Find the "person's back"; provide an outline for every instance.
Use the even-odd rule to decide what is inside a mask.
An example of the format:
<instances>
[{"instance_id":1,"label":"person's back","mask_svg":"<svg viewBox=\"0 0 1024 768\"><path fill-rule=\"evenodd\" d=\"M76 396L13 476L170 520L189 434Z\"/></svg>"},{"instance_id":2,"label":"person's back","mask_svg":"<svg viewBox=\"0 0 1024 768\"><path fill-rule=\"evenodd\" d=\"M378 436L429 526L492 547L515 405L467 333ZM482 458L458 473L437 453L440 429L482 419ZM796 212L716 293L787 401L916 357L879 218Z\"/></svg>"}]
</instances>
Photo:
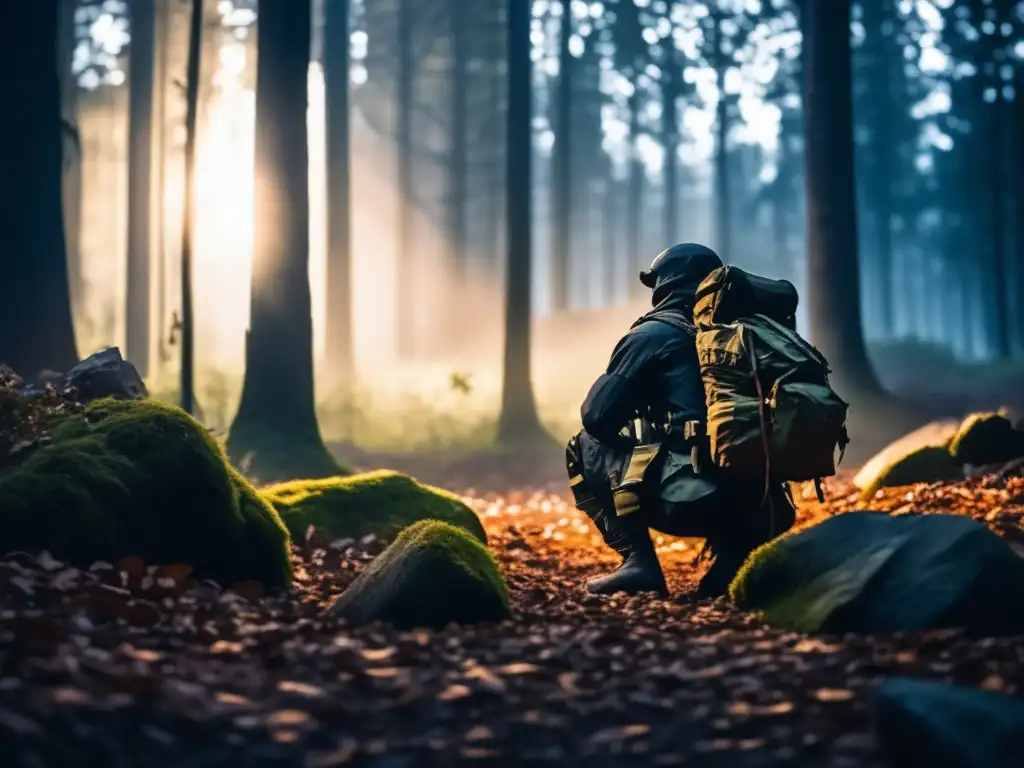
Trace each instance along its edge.
<instances>
[{"instance_id":1,"label":"person's back","mask_svg":"<svg viewBox=\"0 0 1024 768\"><path fill-rule=\"evenodd\" d=\"M707 460L703 428L707 412L692 320L694 292L703 279L723 264L714 252L699 244L680 244L663 251L641 275L642 282L653 291L653 309L638 320L615 347L606 372L595 381L580 411L584 428L567 446L567 466L577 506L591 517L608 545L623 555L623 565L613 573L587 583L593 593L666 591L664 578L649 536L649 527L673 535L706 538L716 561L702 582L702 593L721 594L748 551L792 525L794 508L777 483L766 498L763 485L732 481L723 484ZM624 429L636 417L644 422L640 440L625 434Z\"/></svg>"}]
</instances>

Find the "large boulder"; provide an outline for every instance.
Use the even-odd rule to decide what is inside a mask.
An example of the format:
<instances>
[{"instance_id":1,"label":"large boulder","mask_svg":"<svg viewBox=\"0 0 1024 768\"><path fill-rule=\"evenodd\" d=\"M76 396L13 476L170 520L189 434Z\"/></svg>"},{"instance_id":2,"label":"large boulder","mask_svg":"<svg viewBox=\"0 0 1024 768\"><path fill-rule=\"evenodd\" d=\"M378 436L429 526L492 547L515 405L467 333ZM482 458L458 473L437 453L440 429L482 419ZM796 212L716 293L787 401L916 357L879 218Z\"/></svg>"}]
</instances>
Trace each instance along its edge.
<instances>
[{"instance_id":1,"label":"large boulder","mask_svg":"<svg viewBox=\"0 0 1024 768\"><path fill-rule=\"evenodd\" d=\"M455 495L447 491L420 483L409 476L390 470L381 470L363 474L322 479L293 481L263 488L263 495L277 510L294 537L301 538L309 525L331 538L359 538L372 533L384 541L391 541L407 526L424 519L440 520L462 528L484 543L488 541L483 526L474 512Z\"/></svg>"},{"instance_id":2,"label":"large boulder","mask_svg":"<svg viewBox=\"0 0 1024 768\"><path fill-rule=\"evenodd\" d=\"M464 624L500 621L510 616L507 588L493 557L481 543L461 529L440 521L424 520L409 527L362 572L329 609L329 613L342 617L356 625L379 621L401 628L439 628L453 622Z\"/></svg>"},{"instance_id":3,"label":"large boulder","mask_svg":"<svg viewBox=\"0 0 1024 768\"><path fill-rule=\"evenodd\" d=\"M971 414L960 425L949 444L949 451L954 460L960 465L983 466L1007 462L1024 457L1024 432L1019 431L1005 414L1000 412Z\"/></svg>"},{"instance_id":4,"label":"large boulder","mask_svg":"<svg viewBox=\"0 0 1024 768\"><path fill-rule=\"evenodd\" d=\"M862 491L864 497L870 497L879 488L924 482L953 479L960 475L960 469L950 458L947 447L959 428L960 422L956 420L943 420L929 423L892 442L865 463L854 478L854 485Z\"/></svg>"},{"instance_id":5,"label":"large boulder","mask_svg":"<svg viewBox=\"0 0 1024 768\"><path fill-rule=\"evenodd\" d=\"M776 539L752 553L729 588L732 599L743 609L761 611L768 624L799 631L831 633L860 632L889 632L961 626L971 632L994 635L1024 632L1024 612L1009 607L1024 604L1024 559L978 521L955 515L891 515L875 512L852 512L829 518L813 527Z\"/></svg>"},{"instance_id":6,"label":"large boulder","mask_svg":"<svg viewBox=\"0 0 1024 768\"><path fill-rule=\"evenodd\" d=\"M924 766L931 768L1017 768L1024 765L1024 701L1016 697L952 685L901 678L894 678L882 683L875 696L875 726L882 751L888 764L895 767Z\"/></svg>"},{"instance_id":7,"label":"large boulder","mask_svg":"<svg viewBox=\"0 0 1024 768\"><path fill-rule=\"evenodd\" d=\"M52 431L16 462L0 469L0 552L49 550L56 558L80 566L137 555L150 564L188 563L198 575L225 583L254 579L268 586L283 586L290 582L289 535L276 512L243 477L228 464L221 449L202 426L178 408L150 400L101 399L81 410L56 417Z\"/></svg>"}]
</instances>

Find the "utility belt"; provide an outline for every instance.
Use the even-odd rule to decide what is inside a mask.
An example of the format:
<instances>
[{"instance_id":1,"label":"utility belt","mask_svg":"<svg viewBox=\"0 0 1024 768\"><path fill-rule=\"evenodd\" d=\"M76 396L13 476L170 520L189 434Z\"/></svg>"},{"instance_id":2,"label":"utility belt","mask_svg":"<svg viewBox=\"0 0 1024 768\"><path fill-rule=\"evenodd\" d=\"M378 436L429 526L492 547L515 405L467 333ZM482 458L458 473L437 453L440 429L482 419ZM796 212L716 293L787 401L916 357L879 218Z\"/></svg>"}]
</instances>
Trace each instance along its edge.
<instances>
[{"instance_id":1,"label":"utility belt","mask_svg":"<svg viewBox=\"0 0 1024 768\"><path fill-rule=\"evenodd\" d=\"M642 440L633 448L620 478L614 470L609 479L617 516L625 516L636 513L650 499L652 486L657 484L666 452L671 451L682 453L689 451L694 472L700 472L708 453L705 423L696 420L673 424L670 413L665 420L645 421Z\"/></svg>"}]
</instances>

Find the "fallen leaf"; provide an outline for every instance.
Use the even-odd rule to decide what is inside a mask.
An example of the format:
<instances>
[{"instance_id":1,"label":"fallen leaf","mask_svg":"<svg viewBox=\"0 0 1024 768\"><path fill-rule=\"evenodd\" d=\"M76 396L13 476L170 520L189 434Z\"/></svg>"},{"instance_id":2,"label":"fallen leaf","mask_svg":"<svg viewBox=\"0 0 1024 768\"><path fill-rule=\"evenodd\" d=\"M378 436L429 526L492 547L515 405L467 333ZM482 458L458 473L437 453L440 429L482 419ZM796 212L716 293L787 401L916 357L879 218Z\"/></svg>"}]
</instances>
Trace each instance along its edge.
<instances>
[{"instance_id":1,"label":"fallen leaf","mask_svg":"<svg viewBox=\"0 0 1024 768\"><path fill-rule=\"evenodd\" d=\"M309 698L321 698L326 696L326 691L316 686L298 681L280 681L277 687L280 692L287 693L292 693Z\"/></svg>"},{"instance_id":2,"label":"fallen leaf","mask_svg":"<svg viewBox=\"0 0 1024 768\"><path fill-rule=\"evenodd\" d=\"M470 696L472 692L467 686L460 684L452 684L439 694L438 699L446 702L461 699Z\"/></svg>"},{"instance_id":3,"label":"fallen leaf","mask_svg":"<svg viewBox=\"0 0 1024 768\"><path fill-rule=\"evenodd\" d=\"M385 647L376 649L366 648L359 651L362 658L368 661L382 661L388 659L396 653L397 649L394 647Z\"/></svg>"},{"instance_id":4,"label":"fallen leaf","mask_svg":"<svg viewBox=\"0 0 1024 768\"><path fill-rule=\"evenodd\" d=\"M272 728L290 728L310 725L312 720L309 714L302 710L294 709L281 709L270 713L265 719L265 724Z\"/></svg>"},{"instance_id":5,"label":"fallen leaf","mask_svg":"<svg viewBox=\"0 0 1024 768\"><path fill-rule=\"evenodd\" d=\"M231 654L243 652L244 648L243 643L222 640L218 640L211 645L209 649L210 653L215 654Z\"/></svg>"},{"instance_id":6,"label":"fallen leaf","mask_svg":"<svg viewBox=\"0 0 1024 768\"><path fill-rule=\"evenodd\" d=\"M512 676L521 675L542 671L542 667L529 663L522 662L510 664L496 668L498 672L504 675Z\"/></svg>"},{"instance_id":7,"label":"fallen leaf","mask_svg":"<svg viewBox=\"0 0 1024 768\"><path fill-rule=\"evenodd\" d=\"M815 691L813 695L820 701L827 702L838 702L847 701L854 698L854 691L847 689L822 688Z\"/></svg>"}]
</instances>

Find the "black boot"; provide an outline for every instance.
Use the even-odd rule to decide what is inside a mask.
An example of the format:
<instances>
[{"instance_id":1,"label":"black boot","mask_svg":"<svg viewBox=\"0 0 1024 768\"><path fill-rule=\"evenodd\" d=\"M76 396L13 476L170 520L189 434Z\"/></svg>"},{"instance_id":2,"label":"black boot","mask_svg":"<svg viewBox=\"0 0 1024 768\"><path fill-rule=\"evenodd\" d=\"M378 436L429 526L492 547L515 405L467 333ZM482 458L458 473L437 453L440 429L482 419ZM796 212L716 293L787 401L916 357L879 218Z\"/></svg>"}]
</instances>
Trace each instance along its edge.
<instances>
[{"instance_id":1,"label":"black boot","mask_svg":"<svg viewBox=\"0 0 1024 768\"><path fill-rule=\"evenodd\" d=\"M607 575L590 579L587 583L587 588L591 593L600 594L625 593L633 595L645 592L655 592L665 598L668 592L663 573L648 529L639 513L621 517L616 515L613 509L594 520L604 539L606 544L623 556L623 562L615 571Z\"/></svg>"},{"instance_id":2,"label":"black boot","mask_svg":"<svg viewBox=\"0 0 1024 768\"><path fill-rule=\"evenodd\" d=\"M698 584L697 593L698 598L716 598L726 595L731 584L753 547L724 547L720 549L711 548L712 563Z\"/></svg>"},{"instance_id":3,"label":"black boot","mask_svg":"<svg viewBox=\"0 0 1024 768\"><path fill-rule=\"evenodd\" d=\"M795 523L795 507L785 485L772 490L771 499L759 507L745 525L741 523L708 539L707 544L713 561L698 585L697 593L698 597L716 598L727 594L730 586L749 555L759 546L786 532Z\"/></svg>"}]
</instances>

